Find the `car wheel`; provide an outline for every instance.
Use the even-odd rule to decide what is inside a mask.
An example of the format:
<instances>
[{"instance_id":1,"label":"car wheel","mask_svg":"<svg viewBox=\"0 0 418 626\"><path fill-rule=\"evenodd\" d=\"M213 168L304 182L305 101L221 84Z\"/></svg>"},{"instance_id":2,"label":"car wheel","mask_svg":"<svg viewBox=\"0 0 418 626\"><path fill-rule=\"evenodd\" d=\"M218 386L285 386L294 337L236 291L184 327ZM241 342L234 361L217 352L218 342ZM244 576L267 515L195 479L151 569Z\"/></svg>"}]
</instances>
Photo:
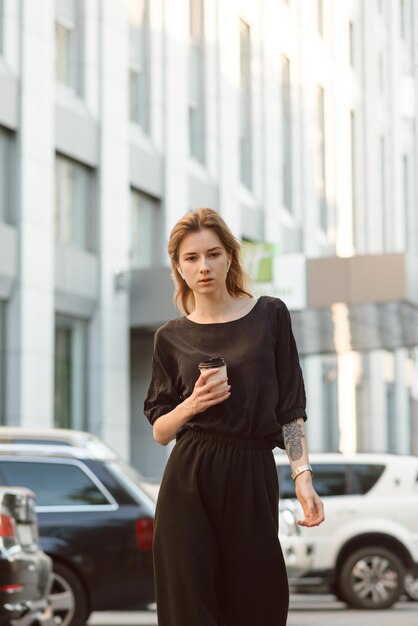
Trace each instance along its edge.
<instances>
[{"instance_id":1,"label":"car wheel","mask_svg":"<svg viewBox=\"0 0 418 626\"><path fill-rule=\"evenodd\" d=\"M49 599L55 623L60 626L85 626L87 620L89 616L89 611L85 592L79 578L68 568L59 562L53 561L53 581Z\"/></svg>"},{"instance_id":2,"label":"car wheel","mask_svg":"<svg viewBox=\"0 0 418 626\"><path fill-rule=\"evenodd\" d=\"M404 584L404 588L405 592L409 599L414 601L418 601L418 576L411 572L407 572L405 576Z\"/></svg>"},{"instance_id":3,"label":"car wheel","mask_svg":"<svg viewBox=\"0 0 418 626\"><path fill-rule=\"evenodd\" d=\"M359 549L354 552L344 561L340 570L338 585L342 599L351 606L363 609L385 609L393 605L399 598L402 591L405 572L402 563L396 555L388 549L376 546L372 546Z\"/></svg>"}]
</instances>

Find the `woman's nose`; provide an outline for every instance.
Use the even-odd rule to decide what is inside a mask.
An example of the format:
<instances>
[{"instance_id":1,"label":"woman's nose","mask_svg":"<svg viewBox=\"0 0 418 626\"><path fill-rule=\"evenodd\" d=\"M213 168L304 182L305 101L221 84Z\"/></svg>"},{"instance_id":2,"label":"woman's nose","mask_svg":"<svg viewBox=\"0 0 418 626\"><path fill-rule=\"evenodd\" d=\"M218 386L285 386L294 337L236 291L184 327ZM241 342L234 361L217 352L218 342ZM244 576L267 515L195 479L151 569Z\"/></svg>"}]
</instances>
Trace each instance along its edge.
<instances>
[{"instance_id":1,"label":"woman's nose","mask_svg":"<svg viewBox=\"0 0 418 626\"><path fill-rule=\"evenodd\" d=\"M208 261L206 257L202 257L200 261L200 271L202 272L206 272L209 270Z\"/></svg>"}]
</instances>

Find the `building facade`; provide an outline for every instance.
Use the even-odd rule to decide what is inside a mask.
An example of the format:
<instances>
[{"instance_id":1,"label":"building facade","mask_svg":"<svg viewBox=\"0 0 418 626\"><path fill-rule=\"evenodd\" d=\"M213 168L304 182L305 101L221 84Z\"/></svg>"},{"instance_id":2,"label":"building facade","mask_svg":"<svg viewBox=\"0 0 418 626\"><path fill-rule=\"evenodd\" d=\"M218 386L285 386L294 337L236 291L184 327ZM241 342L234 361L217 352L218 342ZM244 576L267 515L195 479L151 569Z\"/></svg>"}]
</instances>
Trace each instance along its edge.
<instances>
[{"instance_id":1,"label":"building facade","mask_svg":"<svg viewBox=\"0 0 418 626\"><path fill-rule=\"evenodd\" d=\"M175 221L189 209L207 205L219 211L256 260L268 250L267 263L277 266L278 283L292 266L283 298L295 287L303 297L291 310L307 385L311 449L418 452L418 154L417 123L418 11L413 0L229 0L40 0L0 0L0 414L2 423L87 429L98 434L149 476L160 476L169 450L156 445L141 409L150 375L153 333L167 318L175 316L165 243Z\"/></svg>"}]
</instances>

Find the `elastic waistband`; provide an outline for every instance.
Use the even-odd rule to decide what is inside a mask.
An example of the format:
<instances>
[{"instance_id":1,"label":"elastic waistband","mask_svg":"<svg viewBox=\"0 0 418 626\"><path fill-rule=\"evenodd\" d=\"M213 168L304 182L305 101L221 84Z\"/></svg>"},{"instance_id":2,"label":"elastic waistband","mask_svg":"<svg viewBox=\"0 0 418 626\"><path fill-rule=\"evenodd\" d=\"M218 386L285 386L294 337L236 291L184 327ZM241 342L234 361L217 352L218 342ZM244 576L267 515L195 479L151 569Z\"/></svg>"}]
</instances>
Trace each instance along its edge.
<instances>
[{"instance_id":1,"label":"elastic waistband","mask_svg":"<svg viewBox=\"0 0 418 626\"><path fill-rule=\"evenodd\" d=\"M213 433L190 428L186 428L177 438L177 441L182 440L189 439L206 442L214 443L214 444L246 449L260 449L271 450L275 447L275 443L264 440L259 440L241 439L227 436L217 433Z\"/></svg>"}]
</instances>

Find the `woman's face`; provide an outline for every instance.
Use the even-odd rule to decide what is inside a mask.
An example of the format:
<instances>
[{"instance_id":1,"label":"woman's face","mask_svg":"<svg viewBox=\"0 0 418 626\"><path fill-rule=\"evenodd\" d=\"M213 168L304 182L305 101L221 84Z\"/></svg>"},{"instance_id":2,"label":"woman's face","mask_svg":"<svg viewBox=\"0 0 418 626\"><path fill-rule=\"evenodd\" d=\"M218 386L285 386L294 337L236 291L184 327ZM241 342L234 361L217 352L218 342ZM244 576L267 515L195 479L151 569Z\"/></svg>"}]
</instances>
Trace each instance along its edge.
<instances>
[{"instance_id":1,"label":"woman's face","mask_svg":"<svg viewBox=\"0 0 418 626\"><path fill-rule=\"evenodd\" d=\"M184 238L180 245L179 252L179 260L178 269L186 281L188 286L196 293L201 294L208 294L225 287L227 272L229 268L230 262L227 252L217 234L211 229L206 228L198 232L191 233Z\"/></svg>"}]
</instances>

